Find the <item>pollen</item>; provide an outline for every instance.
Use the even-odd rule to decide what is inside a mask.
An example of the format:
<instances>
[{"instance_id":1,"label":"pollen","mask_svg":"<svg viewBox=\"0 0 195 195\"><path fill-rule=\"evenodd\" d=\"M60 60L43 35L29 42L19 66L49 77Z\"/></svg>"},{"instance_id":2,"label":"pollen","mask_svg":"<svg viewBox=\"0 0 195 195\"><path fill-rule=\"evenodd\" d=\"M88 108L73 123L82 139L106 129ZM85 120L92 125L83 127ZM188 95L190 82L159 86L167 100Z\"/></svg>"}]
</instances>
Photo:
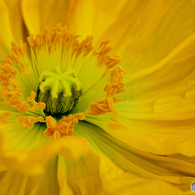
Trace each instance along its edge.
<instances>
[{"instance_id":1,"label":"pollen","mask_svg":"<svg viewBox=\"0 0 195 195\"><path fill-rule=\"evenodd\" d=\"M7 118L10 114L9 112L6 112L0 115L0 122L1 124L5 124L8 123Z\"/></svg>"},{"instance_id":2,"label":"pollen","mask_svg":"<svg viewBox=\"0 0 195 195\"><path fill-rule=\"evenodd\" d=\"M58 139L63 136L68 135L72 135L74 130L74 125L78 123L78 120L84 120L85 116L84 113L80 113L76 114L71 114L66 117L64 117L58 122L56 122L55 118L54 118L51 116L47 116L46 118L46 122L47 128L44 132L44 135L49 136L54 139Z\"/></svg>"},{"instance_id":3,"label":"pollen","mask_svg":"<svg viewBox=\"0 0 195 195\"><path fill-rule=\"evenodd\" d=\"M109 83L105 86L104 90L106 93L106 98L103 100L98 101L94 103L90 104L90 107L86 112L88 115L97 116L101 114L104 114L108 112L112 112L117 118L118 116L118 115L116 111L114 109L114 104L123 99L117 97L113 95L121 93L127 90L122 88L126 85L123 82L123 78L126 73L122 68L123 67L117 66L115 67L119 62L119 57L113 56L112 56L111 60L108 61L113 63L110 63L113 65L114 63L114 66L109 65L108 67L112 67L107 69L103 74L103 77L107 75L108 73L110 76Z\"/></svg>"},{"instance_id":4,"label":"pollen","mask_svg":"<svg viewBox=\"0 0 195 195\"><path fill-rule=\"evenodd\" d=\"M29 116L27 117L23 115L22 115L18 117L17 122L21 124L21 125L30 129L32 128L34 124L35 118L34 116Z\"/></svg>"},{"instance_id":5,"label":"pollen","mask_svg":"<svg viewBox=\"0 0 195 195\"><path fill-rule=\"evenodd\" d=\"M39 103L35 101L36 93L32 91L31 92L31 97L30 95L27 99L27 101L31 103L32 107L30 109L31 111L35 111L39 109L44 110L46 106L47 105L43 102L39 102Z\"/></svg>"},{"instance_id":6,"label":"pollen","mask_svg":"<svg viewBox=\"0 0 195 195\"><path fill-rule=\"evenodd\" d=\"M26 57L28 56L27 45L26 43L23 43L22 40L18 46L15 42L11 42L11 47L12 45L11 52L11 58L15 63L19 64L23 75L27 74L27 75L31 74L29 70L28 72L29 65L30 67L31 62L28 62L25 66L24 61L25 61L29 58Z\"/></svg>"}]
</instances>

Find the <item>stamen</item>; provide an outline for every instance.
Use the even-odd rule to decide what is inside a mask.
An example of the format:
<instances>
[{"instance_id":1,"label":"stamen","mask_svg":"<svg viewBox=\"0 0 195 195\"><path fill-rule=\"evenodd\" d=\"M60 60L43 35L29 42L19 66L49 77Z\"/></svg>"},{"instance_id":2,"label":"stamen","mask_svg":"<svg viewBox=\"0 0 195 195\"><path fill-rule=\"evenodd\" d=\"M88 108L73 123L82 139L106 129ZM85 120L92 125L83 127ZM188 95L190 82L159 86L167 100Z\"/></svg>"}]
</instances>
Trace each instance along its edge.
<instances>
[{"instance_id":1,"label":"stamen","mask_svg":"<svg viewBox=\"0 0 195 195\"><path fill-rule=\"evenodd\" d=\"M13 60L15 63L19 63L20 61L20 59L17 53L13 50L11 50L11 56Z\"/></svg>"},{"instance_id":2,"label":"stamen","mask_svg":"<svg viewBox=\"0 0 195 195\"><path fill-rule=\"evenodd\" d=\"M36 117L36 120L39 122L45 122L44 118L42 117Z\"/></svg>"},{"instance_id":3,"label":"stamen","mask_svg":"<svg viewBox=\"0 0 195 195\"><path fill-rule=\"evenodd\" d=\"M24 75L28 75L32 73L26 69L30 68L29 67L31 63L29 61L25 66L24 63L22 60L22 58L25 58L23 57L28 56L27 48L27 44L22 42L22 40L19 46L14 42L11 43L12 48L11 49L11 57L14 62L19 64L22 70L22 74Z\"/></svg>"},{"instance_id":4,"label":"stamen","mask_svg":"<svg viewBox=\"0 0 195 195\"><path fill-rule=\"evenodd\" d=\"M110 116L110 119L115 123L110 123L109 126L113 129L117 129L118 130L123 129L127 130L129 129L115 118L112 116Z\"/></svg>"},{"instance_id":5,"label":"stamen","mask_svg":"<svg viewBox=\"0 0 195 195\"><path fill-rule=\"evenodd\" d=\"M72 135L74 130L74 125L78 123L79 120L84 120L85 116L84 113L71 114L68 116L63 118L58 122L51 116L44 117L49 114L56 115L68 112L77 104L81 93L81 85L79 80L75 78L74 71L70 69L72 65L70 63L78 58L81 59L90 53L90 57L95 57L98 66L106 66L106 71L102 74L102 78L110 75L110 79L104 88L105 95L104 99L91 104L89 109L85 112L88 114L94 116L111 112L118 118L118 114L114 109L114 104L122 99L113 96L127 90L122 87L124 87L123 78L126 73L124 69L118 65L121 59L119 56L109 53L112 48L107 45L110 41L106 39L99 41L95 48L92 46L93 38L89 36L80 43L78 40L78 36L68 31L66 26L63 27L59 24L55 26L50 35L47 27L41 35L31 35L27 38L30 48L32 59L32 68L28 56L28 51L27 44L22 42L19 44L12 42L11 54L2 59L3 64L0 64L0 84L4 90L1 93L9 105L15 108L20 112L25 114L18 117L17 121L23 126L31 129L36 122L46 122L47 129L44 132L45 135L57 139L66 135ZM17 82L16 81L17 71L14 67L15 62L22 75L27 75L31 74L31 71L36 69L35 67L39 61L43 62L43 54L49 57L54 54L58 67L53 72L45 71L40 76L40 84L36 94L33 90L25 102L22 101L22 93ZM111 119L114 123L110 123L110 126L114 128L126 128L119 121L111 117ZM0 122L4 121L8 114L5 113L0 116ZM65 59L68 65L62 65ZM58 60L59 54L62 54L62 58ZM4 98L0 98L0 102L5 100ZM38 66L37 73L41 70Z\"/></svg>"},{"instance_id":6,"label":"stamen","mask_svg":"<svg viewBox=\"0 0 195 195\"><path fill-rule=\"evenodd\" d=\"M106 95L106 99L97 102L92 104L90 104L90 108L86 111L86 114L96 116L102 114L104 114L108 112L112 112L117 118L118 116L118 115L116 111L114 109L114 103L115 103L121 100L116 97L113 97L114 94L118 94L127 90L122 88L126 85L123 82L123 77L126 72L119 66L116 66L113 70L108 69L103 73L103 77L104 76L109 73L110 73L111 78L110 76L109 83L105 86L104 90L107 94ZM109 57L110 61L111 62L115 64L119 63L120 59L118 56L114 55L110 55Z\"/></svg>"},{"instance_id":7,"label":"stamen","mask_svg":"<svg viewBox=\"0 0 195 195\"><path fill-rule=\"evenodd\" d=\"M32 128L34 124L35 118L34 116L30 116L26 118L24 115L22 115L18 117L17 122L21 124L21 125L30 129Z\"/></svg>"},{"instance_id":8,"label":"stamen","mask_svg":"<svg viewBox=\"0 0 195 195\"><path fill-rule=\"evenodd\" d=\"M4 63L0 65L1 74L0 75L0 83L4 88L3 92L1 93L7 98L5 98L8 104L13 107L17 109L19 112L23 112L23 113L27 112L30 108L29 104L26 102L22 102L21 99L22 95L22 91L20 90L16 81L17 72L14 68L14 62L19 64L22 70L22 74L30 74L30 73L27 69L29 68L30 64L30 62L25 66L22 60L23 56L27 56L27 46L25 43L21 42L19 46L16 43L12 42L11 56L7 55L2 60L3 62Z\"/></svg>"},{"instance_id":9,"label":"stamen","mask_svg":"<svg viewBox=\"0 0 195 195\"><path fill-rule=\"evenodd\" d=\"M66 135L72 135L74 130L74 125L78 123L78 120L84 120L85 116L84 117L84 113L80 113L76 114L71 114L67 117L64 117L57 123L55 119L51 116L47 116L46 118L46 122L47 128L44 132L44 135L49 136L54 139L58 139Z\"/></svg>"},{"instance_id":10,"label":"stamen","mask_svg":"<svg viewBox=\"0 0 195 195\"><path fill-rule=\"evenodd\" d=\"M26 102L25 102L21 103L21 104L16 106L16 107L19 112L23 112L23 113L27 112L30 108L29 104Z\"/></svg>"},{"instance_id":11,"label":"stamen","mask_svg":"<svg viewBox=\"0 0 195 195\"><path fill-rule=\"evenodd\" d=\"M28 71L29 66L31 65L31 62L28 62L27 65L25 65L22 69L22 74L25 75L30 75L31 73L32 72Z\"/></svg>"},{"instance_id":12,"label":"stamen","mask_svg":"<svg viewBox=\"0 0 195 195\"><path fill-rule=\"evenodd\" d=\"M31 97L30 95L27 99L27 101L33 103L33 105L36 101L35 102L36 93L32 91L31 92Z\"/></svg>"},{"instance_id":13,"label":"stamen","mask_svg":"<svg viewBox=\"0 0 195 195\"><path fill-rule=\"evenodd\" d=\"M6 55L2 60L2 61L5 65L7 63L11 65L12 66L13 66L13 62L11 57L8 55Z\"/></svg>"},{"instance_id":14,"label":"stamen","mask_svg":"<svg viewBox=\"0 0 195 195\"><path fill-rule=\"evenodd\" d=\"M35 111L39 109L44 110L46 106L47 105L43 102L39 102L39 103L35 101L36 93L32 91L31 92L31 97L30 95L27 99L28 102L32 103L33 106L29 109L32 111Z\"/></svg>"},{"instance_id":15,"label":"stamen","mask_svg":"<svg viewBox=\"0 0 195 195\"><path fill-rule=\"evenodd\" d=\"M5 119L8 117L10 113L8 112L6 112L0 115L0 122L1 124L5 124L9 122Z\"/></svg>"}]
</instances>

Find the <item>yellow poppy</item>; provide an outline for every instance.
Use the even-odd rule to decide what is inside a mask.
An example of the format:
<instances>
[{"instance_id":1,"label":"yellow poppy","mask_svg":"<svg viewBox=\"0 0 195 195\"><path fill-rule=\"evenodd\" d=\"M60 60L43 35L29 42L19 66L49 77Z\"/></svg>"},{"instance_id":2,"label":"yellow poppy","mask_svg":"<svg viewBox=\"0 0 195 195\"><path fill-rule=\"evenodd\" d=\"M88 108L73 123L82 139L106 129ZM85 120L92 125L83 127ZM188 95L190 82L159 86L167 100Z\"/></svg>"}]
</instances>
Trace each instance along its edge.
<instances>
[{"instance_id":1,"label":"yellow poppy","mask_svg":"<svg viewBox=\"0 0 195 195\"><path fill-rule=\"evenodd\" d=\"M1 0L0 46L1 52L0 120L1 124L0 147L0 194L118 194L175 194L190 193L190 184L195 181L194 146L194 62L195 2L191 0L172 1L158 0L144 1L140 0L106 1L74 0L70 1L60 0L50 0L46 2L35 0L14 0L9 2Z\"/></svg>"}]
</instances>

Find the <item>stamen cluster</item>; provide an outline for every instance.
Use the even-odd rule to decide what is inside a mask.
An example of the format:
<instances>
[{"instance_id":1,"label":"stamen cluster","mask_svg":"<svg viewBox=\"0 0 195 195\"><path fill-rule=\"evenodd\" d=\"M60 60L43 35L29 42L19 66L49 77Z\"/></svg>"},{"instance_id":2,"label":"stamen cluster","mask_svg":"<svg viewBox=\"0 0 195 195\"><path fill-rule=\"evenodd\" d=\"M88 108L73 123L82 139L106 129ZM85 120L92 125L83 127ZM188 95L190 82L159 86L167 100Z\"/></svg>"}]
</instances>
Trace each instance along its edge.
<instances>
[{"instance_id":1,"label":"stamen cluster","mask_svg":"<svg viewBox=\"0 0 195 195\"><path fill-rule=\"evenodd\" d=\"M79 44L78 36L68 31L66 26L62 27L60 23L52 30L51 35L46 27L42 34L37 36L31 35L27 38L29 46L21 41L19 45L13 42L11 44L11 55L7 55L2 61L4 62L0 66L0 102L6 101L11 106L15 108L23 114L18 117L17 122L30 129L33 128L34 123L45 123L47 127L43 134L45 135L57 139L63 136L73 134L74 126L80 120L84 120L85 116L84 113L72 114L62 118L58 123L52 113L45 112L46 107L47 105L41 100L39 101L36 93L32 91L29 97L25 100L21 90L17 81L17 73L27 77L35 71L38 78L44 70L39 70L39 63L44 62L43 58L50 58L55 57L58 61L54 66L59 66L61 71L65 72L74 65L77 60L89 59L93 59L96 67L105 67L106 71L102 75L106 81L109 76L108 82L104 88L105 95L105 99L90 104L85 114L93 116L97 116L101 114L112 113L118 118L118 114L114 109L114 104L122 100L114 95L127 91L124 88L123 76L127 73L118 65L121 59L119 56L110 53L111 48L108 46L109 40L102 40L98 42L96 46L92 46L93 37L89 36ZM47 82L45 77L40 82L40 87L45 94L48 89L44 87L49 83L51 87L55 86L56 91L52 91L51 96L52 98L56 98L62 88L59 84L67 85L67 82L73 82L74 78L69 79L64 82L64 78L59 79L57 75L57 80L54 82L53 78L47 77ZM114 128L124 128L126 127L113 117L109 118L115 123L108 124ZM6 123L9 112L0 115L0 122ZM67 86L64 91L68 94L75 92L68 90ZM77 103L78 97L72 103ZM77 86L78 90L81 91L79 86ZM53 63L50 67L54 67ZM30 50L31 55L28 54ZM72 65L69 65L71 61ZM50 69L49 71L54 71Z\"/></svg>"},{"instance_id":2,"label":"stamen cluster","mask_svg":"<svg viewBox=\"0 0 195 195\"><path fill-rule=\"evenodd\" d=\"M63 117L57 124L56 119L51 116L47 116L46 118L46 122L47 128L44 132L44 135L49 136L50 136L55 139L59 139L61 137L65 135L69 135L73 134L74 129L74 125L78 123L78 120L84 120L85 116L84 113L79 113L75 114L71 114L67 117Z\"/></svg>"}]
</instances>

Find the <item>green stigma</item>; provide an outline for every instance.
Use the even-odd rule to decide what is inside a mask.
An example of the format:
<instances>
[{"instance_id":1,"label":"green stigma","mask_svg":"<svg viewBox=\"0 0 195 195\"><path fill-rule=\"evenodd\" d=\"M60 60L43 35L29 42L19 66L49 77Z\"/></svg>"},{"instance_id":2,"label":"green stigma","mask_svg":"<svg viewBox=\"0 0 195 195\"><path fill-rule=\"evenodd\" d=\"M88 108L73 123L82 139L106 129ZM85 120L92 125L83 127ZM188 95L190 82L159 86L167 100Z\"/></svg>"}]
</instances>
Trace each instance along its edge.
<instances>
[{"instance_id":1,"label":"green stigma","mask_svg":"<svg viewBox=\"0 0 195 195\"><path fill-rule=\"evenodd\" d=\"M39 81L40 83L38 88L36 100L39 102L43 102L46 104L46 108L44 110L45 113L52 115L56 115L65 113L70 111L74 107L75 107L78 102L81 95L81 84L79 80L76 77L75 71L73 69L69 69L65 72L60 69L60 67L56 67L54 71L53 72L47 71L45 71L40 74Z\"/></svg>"}]
</instances>

